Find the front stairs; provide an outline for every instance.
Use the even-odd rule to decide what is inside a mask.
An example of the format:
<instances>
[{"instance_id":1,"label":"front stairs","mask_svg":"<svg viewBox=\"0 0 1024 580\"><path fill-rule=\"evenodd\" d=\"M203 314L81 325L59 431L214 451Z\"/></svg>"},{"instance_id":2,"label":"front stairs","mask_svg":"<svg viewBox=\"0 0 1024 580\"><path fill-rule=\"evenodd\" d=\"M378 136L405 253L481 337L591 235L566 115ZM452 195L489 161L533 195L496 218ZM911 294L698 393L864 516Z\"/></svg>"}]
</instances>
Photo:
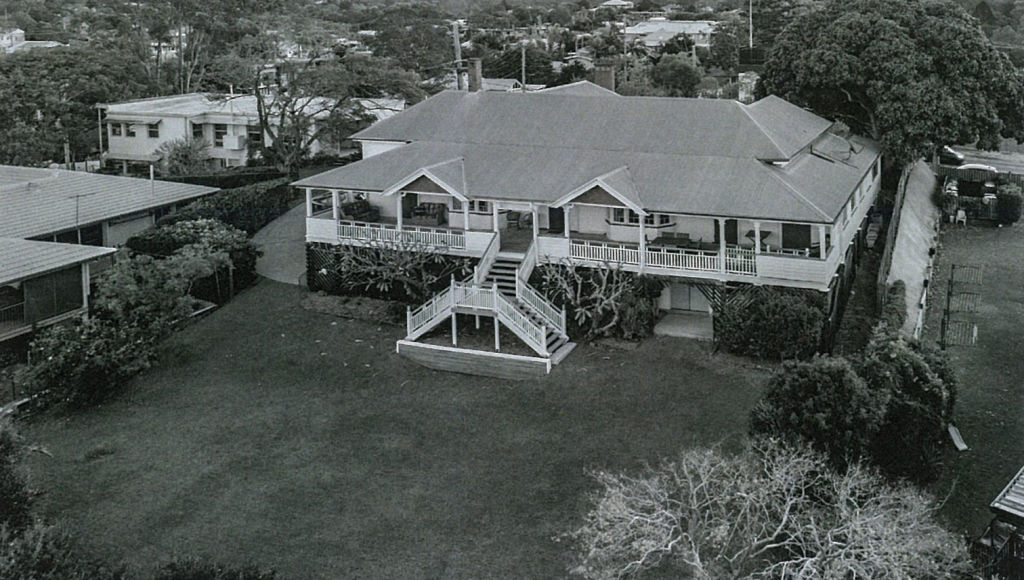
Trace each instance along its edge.
<instances>
[{"instance_id":1,"label":"front stairs","mask_svg":"<svg viewBox=\"0 0 1024 580\"><path fill-rule=\"evenodd\" d=\"M525 268L522 254L498 253L481 265L487 271L475 273L474 278L459 282L453 279L449 287L418 308L407 312L407 336L398 342L397 349L400 354L431 368L506 378L526 378L549 373L552 366L562 361L575 347L566 333L565 311L554 306L527 283L531 268ZM495 317L536 353L534 358L488 351L416 343L417 339L456 314L470 314Z\"/></svg>"},{"instance_id":2,"label":"front stairs","mask_svg":"<svg viewBox=\"0 0 1024 580\"><path fill-rule=\"evenodd\" d=\"M531 308L518 299L516 295L517 289L516 280L522 261L522 256L516 254L498 253L485 279L485 286L492 287L496 286L499 292L515 301L516 307L541 327L547 324L535 309ZM556 328L545 326L547 333L546 339L547 351L555 354L563 346L569 343L568 336Z\"/></svg>"}]
</instances>

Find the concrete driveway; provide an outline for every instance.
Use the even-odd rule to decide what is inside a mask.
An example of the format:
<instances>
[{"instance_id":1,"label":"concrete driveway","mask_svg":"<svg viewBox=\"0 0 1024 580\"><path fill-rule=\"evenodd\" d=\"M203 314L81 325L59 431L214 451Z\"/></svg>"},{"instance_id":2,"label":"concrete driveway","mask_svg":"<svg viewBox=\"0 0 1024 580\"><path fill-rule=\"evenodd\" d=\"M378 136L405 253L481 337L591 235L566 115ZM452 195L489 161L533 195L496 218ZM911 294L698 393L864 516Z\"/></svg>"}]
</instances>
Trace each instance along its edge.
<instances>
[{"instance_id":1,"label":"concrete driveway","mask_svg":"<svg viewBox=\"0 0 1024 580\"><path fill-rule=\"evenodd\" d=\"M305 246L305 204L300 204L269 224L254 235L253 243L263 251L263 256L257 260L256 269L257 273L272 280L293 285L302 285L306 267Z\"/></svg>"}]
</instances>

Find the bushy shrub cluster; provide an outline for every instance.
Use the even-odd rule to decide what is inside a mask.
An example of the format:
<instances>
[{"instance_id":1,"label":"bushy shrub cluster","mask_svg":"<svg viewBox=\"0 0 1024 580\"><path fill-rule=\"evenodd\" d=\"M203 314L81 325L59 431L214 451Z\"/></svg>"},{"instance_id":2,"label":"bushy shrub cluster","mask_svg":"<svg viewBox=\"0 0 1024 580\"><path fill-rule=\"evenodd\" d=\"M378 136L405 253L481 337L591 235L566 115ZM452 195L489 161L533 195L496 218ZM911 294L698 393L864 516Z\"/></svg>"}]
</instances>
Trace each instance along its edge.
<instances>
[{"instance_id":1,"label":"bushy shrub cluster","mask_svg":"<svg viewBox=\"0 0 1024 580\"><path fill-rule=\"evenodd\" d=\"M461 281L472 274L476 259L445 255L414 244L399 245L383 244L363 247L353 246L321 246L313 243L307 249L308 286L311 291L322 291L332 294L365 296L397 301L413 305L420 304L448 286L452 276Z\"/></svg>"},{"instance_id":2,"label":"bushy shrub cluster","mask_svg":"<svg viewBox=\"0 0 1024 580\"><path fill-rule=\"evenodd\" d=\"M883 329L887 332L896 333L901 329L907 318L907 309L906 290L905 283L901 280L897 280L887 289L884 303L880 312L876 330Z\"/></svg>"},{"instance_id":3,"label":"bushy shrub cluster","mask_svg":"<svg viewBox=\"0 0 1024 580\"><path fill-rule=\"evenodd\" d=\"M862 460L872 461L886 476L926 482L937 476L939 452L954 411L957 381L952 368L944 355L917 342L904 340L898 333L902 318L894 310L880 321L867 347L854 358L820 357L807 362L794 362L784 365L769 381L765 394L752 413L750 427L753 434L802 440L829 456L836 465L843 466Z\"/></svg>"},{"instance_id":4,"label":"bushy shrub cluster","mask_svg":"<svg viewBox=\"0 0 1024 580\"><path fill-rule=\"evenodd\" d=\"M287 175L272 167L260 167L251 165L243 168L234 168L221 172L172 177L161 177L162 180L214 187L226 190L240 188L272 180L287 178Z\"/></svg>"},{"instance_id":5,"label":"bushy shrub cluster","mask_svg":"<svg viewBox=\"0 0 1024 580\"><path fill-rule=\"evenodd\" d=\"M289 210L296 196L286 177L224 190L199 199L176 212L163 217L158 221L158 225L168 225L183 221L203 219L215 219L252 235L260 229Z\"/></svg>"},{"instance_id":6,"label":"bushy shrub cluster","mask_svg":"<svg viewBox=\"0 0 1024 580\"><path fill-rule=\"evenodd\" d=\"M236 282L252 275L257 252L243 233L213 220L197 220L152 229L132 239L132 245L140 252L122 251L116 258L114 264L99 277L93 297L91 315L88 320L50 327L39 333L29 347L32 364L20 373L19 381L39 405L63 404L74 407L96 403L119 391L131 378L150 366L155 359L159 342L192 312L195 299L202 296L202 284L215 280L214 299L225 296L220 290L221 275L231 263L241 264Z\"/></svg>"},{"instance_id":7,"label":"bushy shrub cluster","mask_svg":"<svg viewBox=\"0 0 1024 580\"><path fill-rule=\"evenodd\" d=\"M188 256L207 262L209 273L192 278L191 294L198 298L222 304L231 293L255 283L257 276L255 268L260 252L248 239L242 231L213 219L197 219L170 223L147 229L126 240L126 246L135 252L159 257ZM233 279L229 275L228 268L233 268ZM227 286L231 280L234 284L233 288Z\"/></svg>"},{"instance_id":8,"label":"bushy shrub cluster","mask_svg":"<svg viewBox=\"0 0 1024 580\"><path fill-rule=\"evenodd\" d=\"M254 565L245 565L238 567L230 566L200 558L185 558L168 563L158 571L153 580L274 580L277 576L274 570L263 570Z\"/></svg>"},{"instance_id":9,"label":"bushy shrub cluster","mask_svg":"<svg viewBox=\"0 0 1024 580\"><path fill-rule=\"evenodd\" d=\"M796 358L806 358L818 351L826 318L822 298L809 291L792 290L770 287L752 289L753 298L738 304L725 303L714 316L714 329L716 341L729 352L768 359L780 360Z\"/></svg>"},{"instance_id":10,"label":"bushy shrub cluster","mask_svg":"<svg viewBox=\"0 0 1024 580\"><path fill-rule=\"evenodd\" d=\"M1020 187L1015 184L1003 184L998 187L997 192L997 218L999 223L1003 225L1009 225L1017 222L1021 218L1022 212L1022 205L1024 205L1024 198Z\"/></svg>"},{"instance_id":11,"label":"bushy shrub cluster","mask_svg":"<svg viewBox=\"0 0 1024 580\"><path fill-rule=\"evenodd\" d=\"M578 267L570 263L537 265L530 282L552 302L565 307L571 335L585 338L606 337L620 337L631 340L650 336L660 313L656 301L664 287L664 282L659 279L616 269Z\"/></svg>"}]
</instances>

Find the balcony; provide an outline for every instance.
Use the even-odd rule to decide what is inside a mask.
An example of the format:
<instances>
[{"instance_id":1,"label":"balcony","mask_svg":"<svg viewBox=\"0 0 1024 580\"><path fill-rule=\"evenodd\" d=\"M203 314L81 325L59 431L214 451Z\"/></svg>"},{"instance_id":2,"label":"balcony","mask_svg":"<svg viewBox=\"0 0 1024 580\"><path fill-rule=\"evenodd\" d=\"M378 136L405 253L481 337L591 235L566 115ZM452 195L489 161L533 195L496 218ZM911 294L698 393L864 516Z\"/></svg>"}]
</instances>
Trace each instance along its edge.
<instances>
[{"instance_id":1,"label":"balcony","mask_svg":"<svg viewBox=\"0 0 1024 580\"><path fill-rule=\"evenodd\" d=\"M639 245L580 237L576 234L571 238L543 236L538 239L538 253L542 262L557 262L566 259L589 266L613 265L625 269L654 275L695 277L748 282L762 281L797 286L812 286L822 290L827 287L836 269L840 253L835 248L831 249L825 260L815 256L811 250L764 251L757 253L754 249L731 245L725 247L724 256L719 252L702 247L692 248L672 246L648 245L642 261Z\"/></svg>"},{"instance_id":2,"label":"balcony","mask_svg":"<svg viewBox=\"0 0 1024 580\"><path fill-rule=\"evenodd\" d=\"M396 223L386 223L385 218L378 222L346 220L334 220L328 213L306 218L306 241L339 245L370 246L387 246L410 250L433 251L446 254L480 257L494 236L494 232L484 231L467 231L448 228L404 225L400 228Z\"/></svg>"}]
</instances>

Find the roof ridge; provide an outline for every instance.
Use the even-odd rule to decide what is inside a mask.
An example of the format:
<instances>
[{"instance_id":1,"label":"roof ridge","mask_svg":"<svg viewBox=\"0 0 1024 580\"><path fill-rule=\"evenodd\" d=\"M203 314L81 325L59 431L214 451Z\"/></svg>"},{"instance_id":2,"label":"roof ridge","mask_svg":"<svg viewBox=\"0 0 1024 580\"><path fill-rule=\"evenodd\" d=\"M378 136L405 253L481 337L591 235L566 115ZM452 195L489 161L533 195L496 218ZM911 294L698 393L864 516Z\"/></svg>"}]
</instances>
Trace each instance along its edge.
<instances>
[{"instance_id":1,"label":"roof ridge","mask_svg":"<svg viewBox=\"0 0 1024 580\"><path fill-rule=\"evenodd\" d=\"M769 132L748 110L748 106L738 101L733 101L745 115L772 144L779 152L782 156L788 159L789 158L781 146Z\"/></svg>"},{"instance_id":2,"label":"roof ridge","mask_svg":"<svg viewBox=\"0 0 1024 580\"><path fill-rule=\"evenodd\" d=\"M775 171L774 167L768 167L762 166L765 171L780 183L799 200L801 201L811 208L824 218L830 220L834 220L834 216L830 216L823 211L823 210L801 193L780 175Z\"/></svg>"}]
</instances>

